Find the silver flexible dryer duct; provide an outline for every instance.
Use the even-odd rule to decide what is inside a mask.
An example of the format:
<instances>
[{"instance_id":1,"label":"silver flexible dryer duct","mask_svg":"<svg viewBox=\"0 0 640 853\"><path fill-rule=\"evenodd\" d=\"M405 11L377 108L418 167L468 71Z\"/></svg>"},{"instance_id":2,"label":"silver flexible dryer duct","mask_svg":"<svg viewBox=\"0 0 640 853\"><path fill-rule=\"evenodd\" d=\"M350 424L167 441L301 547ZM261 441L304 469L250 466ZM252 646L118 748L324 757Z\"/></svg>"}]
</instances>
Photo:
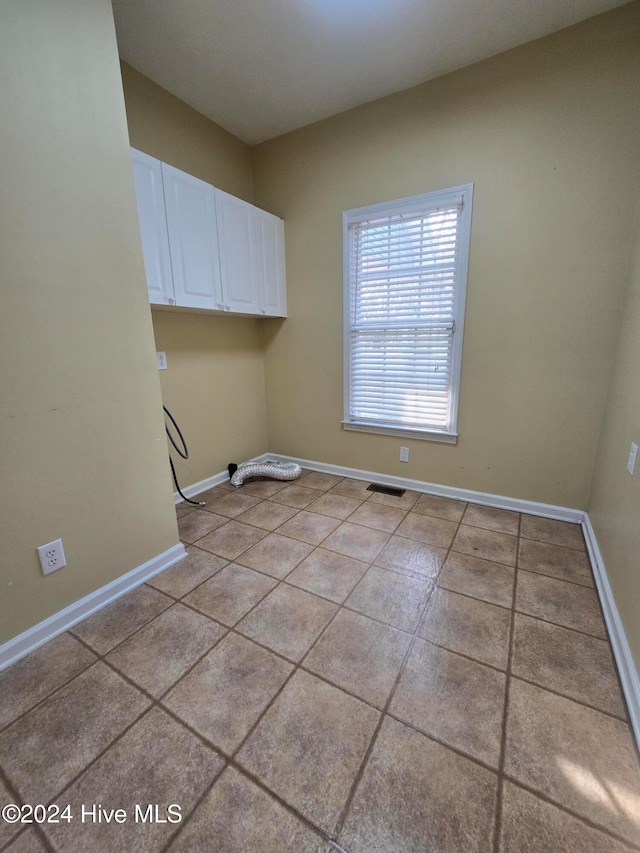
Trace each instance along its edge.
<instances>
[{"instance_id":1,"label":"silver flexible dryer duct","mask_svg":"<svg viewBox=\"0 0 640 853\"><path fill-rule=\"evenodd\" d=\"M230 478L231 485L236 488L243 485L245 479L258 476L266 477L278 480L285 481L294 480L301 476L302 470L298 464L294 463L272 462L252 462L251 461L240 464Z\"/></svg>"}]
</instances>

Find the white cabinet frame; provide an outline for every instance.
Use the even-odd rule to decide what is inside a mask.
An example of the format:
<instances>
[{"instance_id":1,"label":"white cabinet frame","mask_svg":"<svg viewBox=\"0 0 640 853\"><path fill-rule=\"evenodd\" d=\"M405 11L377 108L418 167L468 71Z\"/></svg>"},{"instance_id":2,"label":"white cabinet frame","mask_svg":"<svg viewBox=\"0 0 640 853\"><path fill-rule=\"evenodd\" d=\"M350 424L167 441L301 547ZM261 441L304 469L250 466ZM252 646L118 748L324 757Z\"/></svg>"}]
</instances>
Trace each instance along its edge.
<instances>
[{"instance_id":1,"label":"white cabinet frame","mask_svg":"<svg viewBox=\"0 0 640 853\"><path fill-rule=\"evenodd\" d=\"M198 311L226 312L246 316L286 317L286 289L284 243L284 223L281 219L180 170L131 148L143 254L151 305Z\"/></svg>"}]
</instances>

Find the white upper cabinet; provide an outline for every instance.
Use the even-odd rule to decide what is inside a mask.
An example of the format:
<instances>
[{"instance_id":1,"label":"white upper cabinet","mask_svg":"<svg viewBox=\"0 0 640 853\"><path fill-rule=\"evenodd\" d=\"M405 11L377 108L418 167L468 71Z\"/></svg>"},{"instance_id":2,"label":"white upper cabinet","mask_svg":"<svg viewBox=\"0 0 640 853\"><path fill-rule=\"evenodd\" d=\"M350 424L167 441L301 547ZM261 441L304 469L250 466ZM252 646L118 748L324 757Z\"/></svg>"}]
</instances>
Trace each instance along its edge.
<instances>
[{"instance_id":1,"label":"white upper cabinet","mask_svg":"<svg viewBox=\"0 0 640 853\"><path fill-rule=\"evenodd\" d=\"M216 188L215 193L218 222L218 241L220 256L220 267L225 310L240 313L257 314L261 313L261 308L256 247L255 218L255 207L246 202Z\"/></svg>"},{"instance_id":2,"label":"white upper cabinet","mask_svg":"<svg viewBox=\"0 0 640 853\"><path fill-rule=\"evenodd\" d=\"M284 240L284 221L271 214L256 208L255 212L257 252L261 298L261 313L268 316L286 317L286 286Z\"/></svg>"},{"instance_id":3,"label":"white upper cabinet","mask_svg":"<svg viewBox=\"0 0 640 853\"><path fill-rule=\"evenodd\" d=\"M166 211L176 304L183 307L219 309L223 306L218 249L215 196L214 187L167 164L162 164Z\"/></svg>"},{"instance_id":4,"label":"white upper cabinet","mask_svg":"<svg viewBox=\"0 0 640 853\"><path fill-rule=\"evenodd\" d=\"M207 183L132 148L133 167L143 251L150 300L151 304L256 316L286 316L286 292L284 262L284 222L276 217Z\"/></svg>"},{"instance_id":5,"label":"white upper cabinet","mask_svg":"<svg viewBox=\"0 0 640 853\"><path fill-rule=\"evenodd\" d=\"M133 170L144 261L150 301L153 304L167 305L174 304L174 293L165 210L161 163L156 159L132 148Z\"/></svg>"}]
</instances>

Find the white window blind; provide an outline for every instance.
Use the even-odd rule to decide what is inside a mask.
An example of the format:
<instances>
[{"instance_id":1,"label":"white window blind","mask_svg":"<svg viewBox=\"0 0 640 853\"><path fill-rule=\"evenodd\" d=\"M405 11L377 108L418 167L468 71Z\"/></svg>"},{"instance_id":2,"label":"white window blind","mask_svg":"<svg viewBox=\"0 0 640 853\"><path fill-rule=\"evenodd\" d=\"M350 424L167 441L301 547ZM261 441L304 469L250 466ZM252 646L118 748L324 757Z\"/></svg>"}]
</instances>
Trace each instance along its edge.
<instances>
[{"instance_id":1,"label":"white window blind","mask_svg":"<svg viewBox=\"0 0 640 853\"><path fill-rule=\"evenodd\" d=\"M470 188L458 188L447 192L421 196L346 214L347 244L346 262L348 323L346 331L347 383L345 424L365 424L423 432L450 433L455 431L460 354L457 344L462 328L469 230L465 207L470 201Z\"/></svg>"}]
</instances>

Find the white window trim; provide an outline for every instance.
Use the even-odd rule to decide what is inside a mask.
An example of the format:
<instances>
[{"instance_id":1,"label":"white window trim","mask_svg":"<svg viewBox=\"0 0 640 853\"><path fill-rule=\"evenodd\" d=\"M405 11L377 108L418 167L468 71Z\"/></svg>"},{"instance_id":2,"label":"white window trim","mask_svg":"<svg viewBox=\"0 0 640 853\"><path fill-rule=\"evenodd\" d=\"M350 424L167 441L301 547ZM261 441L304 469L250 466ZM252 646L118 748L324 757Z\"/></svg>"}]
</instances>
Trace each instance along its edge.
<instances>
[{"instance_id":1,"label":"white window trim","mask_svg":"<svg viewBox=\"0 0 640 853\"><path fill-rule=\"evenodd\" d=\"M456 444L458 436L458 416L468 269L470 244L473 184L467 184L439 191L421 194L392 201L349 210L343 212L343 327L344 409L343 429L357 431ZM380 216L389 216L411 211L417 208L449 203L452 199L462 197L462 210L460 224L459 278L455 296L455 334L453 344L451 371L450 423L447 431L427 429L418 430L397 425L384 426L349 418L350 404L350 355L349 344L350 330L349 225L359 221L364 221Z\"/></svg>"}]
</instances>

